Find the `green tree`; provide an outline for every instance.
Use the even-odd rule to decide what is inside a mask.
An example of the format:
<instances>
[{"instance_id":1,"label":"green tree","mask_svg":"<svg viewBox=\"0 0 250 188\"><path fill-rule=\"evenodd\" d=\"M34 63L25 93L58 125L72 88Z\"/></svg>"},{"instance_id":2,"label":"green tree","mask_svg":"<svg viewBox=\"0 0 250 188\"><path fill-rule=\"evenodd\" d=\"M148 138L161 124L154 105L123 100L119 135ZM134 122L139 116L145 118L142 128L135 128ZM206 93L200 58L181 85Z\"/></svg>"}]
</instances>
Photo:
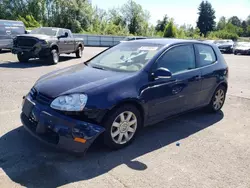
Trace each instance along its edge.
<instances>
[{"instance_id":1,"label":"green tree","mask_svg":"<svg viewBox=\"0 0 250 188\"><path fill-rule=\"evenodd\" d=\"M225 28L226 24L226 19L223 15L219 20L217 26L217 30L223 30Z\"/></svg>"},{"instance_id":2,"label":"green tree","mask_svg":"<svg viewBox=\"0 0 250 188\"><path fill-rule=\"evenodd\" d=\"M226 26L224 30L230 33L232 33L236 34L240 36L243 34L243 29L240 27L238 27L232 24L233 23L230 23L226 24Z\"/></svg>"},{"instance_id":3,"label":"green tree","mask_svg":"<svg viewBox=\"0 0 250 188\"><path fill-rule=\"evenodd\" d=\"M234 26L241 27L241 20L236 16L232 16L234 17L229 18L228 23L232 23Z\"/></svg>"},{"instance_id":4,"label":"green tree","mask_svg":"<svg viewBox=\"0 0 250 188\"><path fill-rule=\"evenodd\" d=\"M174 27L174 23L172 19L171 19L165 28L163 37L170 38L176 38L177 36L177 30L175 26Z\"/></svg>"},{"instance_id":5,"label":"green tree","mask_svg":"<svg viewBox=\"0 0 250 188\"><path fill-rule=\"evenodd\" d=\"M198 14L199 14L197 25L197 26L200 30L200 35L204 35L206 37L208 33L209 32L214 30L215 26L215 12L213 8L212 7L211 3L210 3L207 1L202 1L198 8L199 12Z\"/></svg>"},{"instance_id":6,"label":"green tree","mask_svg":"<svg viewBox=\"0 0 250 188\"><path fill-rule=\"evenodd\" d=\"M18 20L22 21L25 25L26 27L31 28L35 28L40 27L40 24L36 21L32 15L28 15L24 17L24 18L20 16L18 16Z\"/></svg>"},{"instance_id":7,"label":"green tree","mask_svg":"<svg viewBox=\"0 0 250 188\"><path fill-rule=\"evenodd\" d=\"M247 28L247 37L250 37L250 24Z\"/></svg>"},{"instance_id":8,"label":"green tree","mask_svg":"<svg viewBox=\"0 0 250 188\"><path fill-rule=\"evenodd\" d=\"M242 21L241 26L243 30L243 36L247 36L247 26L248 28L246 21Z\"/></svg>"},{"instance_id":9,"label":"green tree","mask_svg":"<svg viewBox=\"0 0 250 188\"><path fill-rule=\"evenodd\" d=\"M128 27L130 33L133 34L141 35L144 33L143 29L146 23L147 24L150 17L149 13L146 11L144 11L141 5L132 0L128 0L126 4L123 5L121 10L123 14L123 17Z\"/></svg>"},{"instance_id":10,"label":"green tree","mask_svg":"<svg viewBox=\"0 0 250 188\"><path fill-rule=\"evenodd\" d=\"M246 20L247 25L249 26L250 24L250 15L249 15Z\"/></svg>"},{"instance_id":11,"label":"green tree","mask_svg":"<svg viewBox=\"0 0 250 188\"><path fill-rule=\"evenodd\" d=\"M111 22L116 25L119 25L125 27L126 25L126 23L122 16L121 12L119 8L112 8L114 9L110 9L108 13L108 18L109 22Z\"/></svg>"},{"instance_id":12,"label":"green tree","mask_svg":"<svg viewBox=\"0 0 250 188\"><path fill-rule=\"evenodd\" d=\"M163 32L164 31L167 24L168 24L169 20L167 15L166 14L163 18L163 20L159 20L158 19L157 24L155 28L155 29L157 32L162 31Z\"/></svg>"}]
</instances>

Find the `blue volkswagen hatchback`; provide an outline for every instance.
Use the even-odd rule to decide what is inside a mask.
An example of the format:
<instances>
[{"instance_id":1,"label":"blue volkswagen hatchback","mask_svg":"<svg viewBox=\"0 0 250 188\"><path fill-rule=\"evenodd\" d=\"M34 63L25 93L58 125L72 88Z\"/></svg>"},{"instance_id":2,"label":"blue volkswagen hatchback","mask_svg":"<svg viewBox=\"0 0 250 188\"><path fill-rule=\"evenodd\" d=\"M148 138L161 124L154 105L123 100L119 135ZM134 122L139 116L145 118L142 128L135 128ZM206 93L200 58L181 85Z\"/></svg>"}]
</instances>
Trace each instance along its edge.
<instances>
[{"instance_id":1,"label":"blue volkswagen hatchback","mask_svg":"<svg viewBox=\"0 0 250 188\"><path fill-rule=\"evenodd\" d=\"M28 131L37 138L49 144L75 152L84 152L100 134L104 143L112 149L120 149L130 144L142 127L155 124L171 116L206 106L209 111L216 112L221 109L225 101L228 85L228 67L218 48L214 45L192 40L164 39L147 39L121 43L102 52L86 62L49 73L40 78L28 94L24 97L21 117L23 124Z\"/></svg>"}]
</instances>

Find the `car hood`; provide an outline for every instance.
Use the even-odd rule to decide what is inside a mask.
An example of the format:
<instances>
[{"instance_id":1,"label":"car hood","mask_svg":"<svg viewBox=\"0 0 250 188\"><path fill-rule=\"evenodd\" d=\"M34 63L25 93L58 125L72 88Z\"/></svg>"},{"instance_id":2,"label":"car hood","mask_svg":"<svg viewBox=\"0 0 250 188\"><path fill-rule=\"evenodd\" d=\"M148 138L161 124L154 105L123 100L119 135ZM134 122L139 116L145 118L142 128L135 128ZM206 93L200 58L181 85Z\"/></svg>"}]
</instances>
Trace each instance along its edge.
<instances>
[{"instance_id":1,"label":"car hood","mask_svg":"<svg viewBox=\"0 0 250 188\"><path fill-rule=\"evenodd\" d=\"M226 43L224 44L219 44L216 46L221 47L226 47L233 46L233 43Z\"/></svg>"},{"instance_id":2,"label":"car hood","mask_svg":"<svg viewBox=\"0 0 250 188\"><path fill-rule=\"evenodd\" d=\"M40 34L21 34L23 35L19 35L17 36L26 37L30 37L39 39L43 40L50 39L55 39L56 37L46 35Z\"/></svg>"},{"instance_id":3,"label":"car hood","mask_svg":"<svg viewBox=\"0 0 250 188\"><path fill-rule=\"evenodd\" d=\"M99 87L114 83L114 82L118 82L133 75L135 73L129 73L117 72L105 70L96 69L86 65L82 63L82 64L77 65L62 69L52 72L41 77L36 83L34 87L39 92L49 97L54 98L61 95L73 93L84 93L88 94L88 92Z\"/></svg>"},{"instance_id":4,"label":"car hood","mask_svg":"<svg viewBox=\"0 0 250 188\"><path fill-rule=\"evenodd\" d=\"M239 46L240 47L235 47L235 49L240 50L249 50L250 49L250 45L249 47Z\"/></svg>"}]
</instances>

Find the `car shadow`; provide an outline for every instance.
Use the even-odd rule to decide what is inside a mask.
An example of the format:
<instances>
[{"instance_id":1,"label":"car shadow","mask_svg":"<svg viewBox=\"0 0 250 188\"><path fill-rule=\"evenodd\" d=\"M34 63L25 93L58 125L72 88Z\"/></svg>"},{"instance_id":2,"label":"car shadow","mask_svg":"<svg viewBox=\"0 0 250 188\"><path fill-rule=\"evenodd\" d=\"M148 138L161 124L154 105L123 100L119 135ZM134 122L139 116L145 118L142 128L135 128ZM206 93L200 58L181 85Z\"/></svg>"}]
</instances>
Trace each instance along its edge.
<instances>
[{"instance_id":1,"label":"car shadow","mask_svg":"<svg viewBox=\"0 0 250 188\"><path fill-rule=\"evenodd\" d=\"M202 111L195 111L163 122L153 126L147 127L142 130L133 144L121 150L112 151L103 146L103 145L100 141L93 144L85 156L79 157L70 154L57 151L39 142L28 134L23 127L20 127L7 133L0 138L0 166L9 178L13 181L27 187L57 187L71 183L95 178L108 172L119 165L125 165L129 168L138 171L142 171L148 168L147 164L140 161L139 157L144 155L166 147L170 144L175 143L176 147L185 147L181 142L182 139L188 139L188 137L211 126L215 126L216 123L223 119L224 116L223 112L215 114L209 114Z\"/></svg>"},{"instance_id":2,"label":"car shadow","mask_svg":"<svg viewBox=\"0 0 250 188\"><path fill-rule=\"evenodd\" d=\"M18 68L22 69L38 67L47 66L54 66L50 64L46 61L48 60L32 59L31 59L26 63L21 63L17 61L15 62L9 61L11 62L5 62L1 63L0 61L0 67L5 68ZM58 64L69 61L70 60L78 59L76 57L64 56L60 56L60 60Z\"/></svg>"}]
</instances>

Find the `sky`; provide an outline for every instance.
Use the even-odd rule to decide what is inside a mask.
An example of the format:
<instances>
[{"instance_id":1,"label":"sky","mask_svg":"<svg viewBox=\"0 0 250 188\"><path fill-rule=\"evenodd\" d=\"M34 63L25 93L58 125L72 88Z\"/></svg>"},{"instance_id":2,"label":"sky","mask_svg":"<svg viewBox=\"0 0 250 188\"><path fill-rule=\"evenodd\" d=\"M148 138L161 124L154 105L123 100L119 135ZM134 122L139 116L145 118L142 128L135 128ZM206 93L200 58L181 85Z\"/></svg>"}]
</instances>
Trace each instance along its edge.
<instances>
[{"instance_id":1,"label":"sky","mask_svg":"<svg viewBox=\"0 0 250 188\"><path fill-rule=\"evenodd\" d=\"M141 5L145 9L149 11L151 16L150 21L151 24L156 25L157 20L162 19L165 14L166 14L170 17L174 18L176 24L180 25L184 24L190 24L195 26L198 18L198 7L202 0L135 0L135 2ZM216 14L216 20L217 22L222 15L228 18L232 16L237 16L241 19L246 19L249 14L250 16L250 0L209 0L215 10ZM100 8L107 10L114 7L121 7L128 0L92 0L92 5L96 5Z\"/></svg>"}]
</instances>

